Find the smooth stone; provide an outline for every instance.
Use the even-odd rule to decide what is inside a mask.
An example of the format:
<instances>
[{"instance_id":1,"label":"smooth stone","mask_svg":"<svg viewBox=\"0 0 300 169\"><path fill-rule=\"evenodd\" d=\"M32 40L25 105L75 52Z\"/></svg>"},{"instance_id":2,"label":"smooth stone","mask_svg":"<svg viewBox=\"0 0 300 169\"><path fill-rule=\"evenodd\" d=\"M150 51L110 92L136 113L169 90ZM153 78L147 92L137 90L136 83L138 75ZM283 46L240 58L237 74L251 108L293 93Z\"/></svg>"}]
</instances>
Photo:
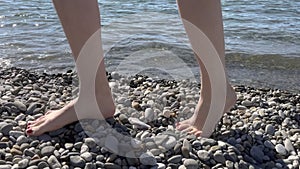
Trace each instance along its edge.
<instances>
[{"instance_id":1,"label":"smooth stone","mask_svg":"<svg viewBox=\"0 0 300 169\"><path fill-rule=\"evenodd\" d=\"M12 169L12 165L4 164L6 165L0 165L0 169Z\"/></svg>"},{"instance_id":2,"label":"smooth stone","mask_svg":"<svg viewBox=\"0 0 300 169\"><path fill-rule=\"evenodd\" d=\"M216 151L213 155L214 160L220 163L224 164L226 160L222 152L223 151L217 150L219 151Z\"/></svg>"},{"instance_id":3,"label":"smooth stone","mask_svg":"<svg viewBox=\"0 0 300 169\"><path fill-rule=\"evenodd\" d=\"M59 168L61 168L61 165L57 159L54 155L51 155L47 161L47 163L43 162L41 162L38 164L39 168L42 167L43 167L43 168L48 166L48 163L49 165L52 169L56 168L54 169Z\"/></svg>"},{"instance_id":4,"label":"smooth stone","mask_svg":"<svg viewBox=\"0 0 300 169\"><path fill-rule=\"evenodd\" d=\"M256 146L253 146L250 150L250 154L257 162L262 163L263 161L262 157L264 156L264 152L262 151L260 147Z\"/></svg>"},{"instance_id":5,"label":"smooth stone","mask_svg":"<svg viewBox=\"0 0 300 169\"><path fill-rule=\"evenodd\" d=\"M84 143L91 149L95 147L96 147L97 144L96 143L95 139L91 138L85 138Z\"/></svg>"},{"instance_id":6,"label":"smooth stone","mask_svg":"<svg viewBox=\"0 0 300 169\"><path fill-rule=\"evenodd\" d=\"M48 156L52 155L55 149L55 147L53 146L46 146L42 148L41 153L42 156Z\"/></svg>"},{"instance_id":7,"label":"smooth stone","mask_svg":"<svg viewBox=\"0 0 300 169\"><path fill-rule=\"evenodd\" d=\"M152 108L147 108L145 111L145 118L147 122L155 120L154 119L154 112Z\"/></svg>"},{"instance_id":8,"label":"smooth stone","mask_svg":"<svg viewBox=\"0 0 300 169\"><path fill-rule=\"evenodd\" d=\"M175 137L171 136L169 136L167 141L163 142L162 145L163 147L167 149L167 150L172 148L176 145L177 141Z\"/></svg>"},{"instance_id":9,"label":"smooth stone","mask_svg":"<svg viewBox=\"0 0 300 169\"><path fill-rule=\"evenodd\" d=\"M181 156L183 155L175 155L171 157L167 160L168 162L169 163L180 163L183 157Z\"/></svg>"},{"instance_id":10,"label":"smooth stone","mask_svg":"<svg viewBox=\"0 0 300 169\"><path fill-rule=\"evenodd\" d=\"M275 147L271 141L267 140L264 142L264 146L272 150L276 148Z\"/></svg>"},{"instance_id":11,"label":"smooth stone","mask_svg":"<svg viewBox=\"0 0 300 169\"><path fill-rule=\"evenodd\" d=\"M14 155L22 155L23 154L22 151L19 150L15 148L12 148L10 151L11 154Z\"/></svg>"},{"instance_id":12,"label":"smooth stone","mask_svg":"<svg viewBox=\"0 0 300 169\"><path fill-rule=\"evenodd\" d=\"M25 158L23 159L18 162L18 166L21 168L26 168L28 166L29 160Z\"/></svg>"},{"instance_id":13,"label":"smooth stone","mask_svg":"<svg viewBox=\"0 0 300 169\"><path fill-rule=\"evenodd\" d=\"M32 151L28 149L25 149L24 152L25 155L32 157L35 155L35 152Z\"/></svg>"},{"instance_id":14,"label":"smooth stone","mask_svg":"<svg viewBox=\"0 0 300 169\"><path fill-rule=\"evenodd\" d=\"M25 115L21 113L22 114L18 114L20 115L16 116L14 120L18 122L23 120L27 117Z\"/></svg>"},{"instance_id":15,"label":"smooth stone","mask_svg":"<svg viewBox=\"0 0 300 169\"><path fill-rule=\"evenodd\" d=\"M161 145L168 139L168 135L158 135L154 137L154 141L157 145Z\"/></svg>"},{"instance_id":16,"label":"smooth stone","mask_svg":"<svg viewBox=\"0 0 300 169\"><path fill-rule=\"evenodd\" d=\"M121 169L121 166L118 165L113 163L105 163L104 165L105 169Z\"/></svg>"},{"instance_id":17,"label":"smooth stone","mask_svg":"<svg viewBox=\"0 0 300 169\"><path fill-rule=\"evenodd\" d=\"M277 144L275 147L276 152L279 153L279 154L284 156L287 155L287 151L283 145L281 144Z\"/></svg>"},{"instance_id":18,"label":"smooth stone","mask_svg":"<svg viewBox=\"0 0 300 169\"><path fill-rule=\"evenodd\" d=\"M97 169L96 165L92 163L86 163L85 168L83 169Z\"/></svg>"},{"instance_id":19,"label":"smooth stone","mask_svg":"<svg viewBox=\"0 0 300 169\"><path fill-rule=\"evenodd\" d=\"M64 147L69 150L71 150L73 148L74 144L72 143L65 143Z\"/></svg>"},{"instance_id":20,"label":"smooth stone","mask_svg":"<svg viewBox=\"0 0 300 169\"><path fill-rule=\"evenodd\" d=\"M112 152L118 154L119 151L118 146L119 146L119 142L117 138L111 135L110 135L106 137L105 142L105 147Z\"/></svg>"},{"instance_id":21,"label":"smooth stone","mask_svg":"<svg viewBox=\"0 0 300 169\"><path fill-rule=\"evenodd\" d=\"M185 161L184 159L183 165L188 169L198 169L199 167L199 165L197 161L193 159L186 159Z\"/></svg>"},{"instance_id":22,"label":"smooth stone","mask_svg":"<svg viewBox=\"0 0 300 169\"><path fill-rule=\"evenodd\" d=\"M188 158L189 158L189 154L191 151L191 146L190 142L186 139L184 139L183 142L181 149L181 150L183 157Z\"/></svg>"},{"instance_id":23,"label":"smooth stone","mask_svg":"<svg viewBox=\"0 0 300 169\"><path fill-rule=\"evenodd\" d=\"M125 114L120 114L119 116L119 120L124 124L125 124L129 123L128 118Z\"/></svg>"},{"instance_id":24,"label":"smooth stone","mask_svg":"<svg viewBox=\"0 0 300 169\"><path fill-rule=\"evenodd\" d=\"M151 126L139 120L138 118L131 117L128 119L130 124L135 125L140 129L150 129L151 127Z\"/></svg>"},{"instance_id":25,"label":"smooth stone","mask_svg":"<svg viewBox=\"0 0 300 169\"><path fill-rule=\"evenodd\" d=\"M7 142L0 142L0 149L4 149L8 147L9 147L9 143Z\"/></svg>"},{"instance_id":26,"label":"smooth stone","mask_svg":"<svg viewBox=\"0 0 300 169\"><path fill-rule=\"evenodd\" d=\"M25 134L23 133L25 132L20 131L16 131L12 130L10 131L9 132L9 136L11 136L15 138L17 138Z\"/></svg>"},{"instance_id":27,"label":"smooth stone","mask_svg":"<svg viewBox=\"0 0 300 169\"><path fill-rule=\"evenodd\" d=\"M84 153L80 155L85 161L90 162L92 159L93 158L91 153L87 152Z\"/></svg>"},{"instance_id":28,"label":"smooth stone","mask_svg":"<svg viewBox=\"0 0 300 169\"><path fill-rule=\"evenodd\" d=\"M217 141L213 140L214 139L205 138L201 138L200 141L202 145L203 146L207 146L208 145L213 146L217 144Z\"/></svg>"},{"instance_id":29,"label":"smooth stone","mask_svg":"<svg viewBox=\"0 0 300 169\"><path fill-rule=\"evenodd\" d=\"M273 125L269 124L267 126L266 124L265 131L266 133L272 135L275 133L275 129Z\"/></svg>"},{"instance_id":30,"label":"smooth stone","mask_svg":"<svg viewBox=\"0 0 300 169\"><path fill-rule=\"evenodd\" d=\"M17 142L18 145L20 145L24 143L27 143L29 141L27 137L23 135L22 135L18 137L16 142Z\"/></svg>"},{"instance_id":31,"label":"smooth stone","mask_svg":"<svg viewBox=\"0 0 300 169\"><path fill-rule=\"evenodd\" d=\"M23 103L19 101L14 101L14 103L13 103L15 107L16 107L20 110L24 112L27 110L27 106Z\"/></svg>"},{"instance_id":32,"label":"smooth stone","mask_svg":"<svg viewBox=\"0 0 300 169\"><path fill-rule=\"evenodd\" d=\"M208 151L204 150L199 150L197 153L198 156L200 160L205 161L209 160L210 158L210 153Z\"/></svg>"},{"instance_id":33,"label":"smooth stone","mask_svg":"<svg viewBox=\"0 0 300 169\"><path fill-rule=\"evenodd\" d=\"M70 156L70 164L75 167L79 167L83 168L85 165L85 161L79 156Z\"/></svg>"},{"instance_id":34,"label":"smooth stone","mask_svg":"<svg viewBox=\"0 0 300 169\"><path fill-rule=\"evenodd\" d=\"M290 139L286 139L284 142L284 146L287 151L290 152L291 152L295 151L294 147Z\"/></svg>"},{"instance_id":35,"label":"smooth stone","mask_svg":"<svg viewBox=\"0 0 300 169\"><path fill-rule=\"evenodd\" d=\"M151 152L147 152L142 154L141 154L140 158L140 162L144 165L149 165L153 166L157 164L157 161L153 154Z\"/></svg>"},{"instance_id":36,"label":"smooth stone","mask_svg":"<svg viewBox=\"0 0 300 169\"><path fill-rule=\"evenodd\" d=\"M166 165L162 163L157 163L158 167L157 165L157 169L166 169Z\"/></svg>"},{"instance_id":37,"label":"smooth stone","mask_svg":"<svg viewBox=\"0 0 300 169\"><path fill-rule=\"evenodd\" d=\"M9 132L12 130L13 126L12 124L9 124L5 122L0 122L0 131L2 134L7 136L8 134L9 136Z\"/></svg>"}]
</instances>

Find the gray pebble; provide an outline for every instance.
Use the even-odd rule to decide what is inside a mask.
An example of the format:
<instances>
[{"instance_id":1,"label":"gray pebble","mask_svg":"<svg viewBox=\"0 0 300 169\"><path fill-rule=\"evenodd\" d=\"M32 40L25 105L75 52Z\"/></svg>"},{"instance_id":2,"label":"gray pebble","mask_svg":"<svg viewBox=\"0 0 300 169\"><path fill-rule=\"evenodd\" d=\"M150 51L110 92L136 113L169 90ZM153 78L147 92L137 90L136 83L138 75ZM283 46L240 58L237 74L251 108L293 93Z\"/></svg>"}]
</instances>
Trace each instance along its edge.
<instances>
[{"instance_id":1,"label":"gray pebble","mask_svg":"<svg viewBox=\"0 0 300 169\"><path fill-rule=\"evenodd\" d=\"M149 122L153 120L154 118L154 112L152 108L147 108L145 111L145 118L147 122Z\"/></svg>"},{"instance_id":2,"label":"gray pebble","mask_svg":"<svg viewBox=\"0 0 300 169\"><path fill-rule=\"evenodd\" d=\"M57 168L61 168L61 165L57 159L54 155L51 155L48 160L47 159L48 164L44 162L41 162L38 164L39 168L43 167L43 168L48 166L49 163L49 165L52 169Z\"/></svg>"},{"instance_id":3,"label":"gray pebble","mask_svg":"<svg viewBox=\"0 0 300 169\"><path fill-rule=\"evenodd\" d=\"M287 151L283 145L281 144L277 144L275 147L277 153L279 153L279 154L284 156L287 155Z\"/></svg>"},{"instance_id":4,"label":"gray pebble","mask_svg":"<svg viewBox=\"0 0 300 169\"><path fill-rule=\"evenodd\" d=\"M223 151L217 150L219 151L216 151L213 155L214 160L220 163L224 164L226 160L222 152Z\"/></svg>"},{"instance_id":5,"label":"gray pebble","mask_svg":"<svg viewBox=\"0 0 300 169\"><path fill-rule=\"evenodd\" d=\"M0 169L12 169L12 166L7 164L3 165L0 165Z\"/></svg>"},{"instance_id":6,"label":"gray pebble","mask_svg":"<svg viewBox=\"0 0 300 169\"><path fill-rule=\"evenodd\" d=\"M121 166L118 165L113 163L105 163L104 165L105 169L121 169Z\"/></svg>"},{"instance_id":7,"label":"gray pebble","mask_svg":"<svg viewBox=\"0 0 300 169\"><path fill-rule=\"evenodd\" d=\"M96 147L96 143L94 139L92 138L85 138L84 142L89 148L93 148Z\"/></svg>"},{"instance_id":8,"label":"gray pebble","mask_svg":"<svg viewBox=\"0 0 300 169\"><path fill-rule=\"evenodd\" d=\"M199 165L197 161L193 159L186 159L183 164L187 169L198 169L199 167Z\"/></svg>"},{"instance_id":9,"label":"gray pebble","mask_svg":"<svg viewBox=\"0 0 300 169\"><path fill-rule=\"evenodd\" d=\"M265 131L266 133L272 135L275 133L275 129L273 125L269 124L267 126L266 124Z\"/></svg>"},{"instance_id":10,"label":"gray pebble","mask_svg":"<svg viewBox=\"0 0 300 169\"><path fill-rule=\"evenodd\" d=\"M42 148L41 153L42 156L48 156L52 155L55 149L55 147L53 146L46 146Z\"/></svg>"},{"instance_id":11,"label":"gray pebble","mask_svg":"<svg viewBox=\"0 0 300 169\"><path fill-rule=\"evenodd\" d=\"M285 139L284 144L285 149L289 152L291 152L295 151L294 147L290 139Z\"/></svg>"},{"instance_id":12,"label":"gray pebble","mask_svg":"<svg viewBox=\"0 0 300 169\"><path fill-rule=\"evenodd\" d=\"M156 158L154 156L151 152L147 152L142 154L141 154L140 158L140 162L144 165L149 165L153 166L157 164Z\"/></svg>"},{"instance_id":13,"label":"gray pebble","mask_svg":"<svg viewBox=\"0 0 300 169\"><path fill-rule=\"evenodd\" d=\"M25 134L23 133L25 132L12 130L10 131L9 132L9 136L13 136L11 137L17 138Z\"/></svg>"},{"instance_id":14,"label":"gray pebble","mask_svg":"<svg viewBox=\"0 0 300 169\"><path fill-rule=\"evenodd\" d=\"M27 143L29 141L27 137L23 135L22 135L18 137L17 140L17 144L20 145L24 143Z\"/></svg>"},{"instance_id":15,"label":"gray pebble","mask_svg":"<svg viewBox=\"0 0 300 169\"><path fill-rule=\"evenodd\" d=\"M209 160L210 158L209 152L205 150L199 150L197 153L197 154L200 159L200 160L205 161Z\"/></svg>"},{"instance_id":16,"label":"gray pebble","mask_svg":"<svg viewBox=\"0 0 300 169\"><path fill-rule=\"evenodd\" d=\"M7 136L8 134L9 136L9 132L12 130L13 126L12 124L9 124L5 122L0 122L0 131L2 134Z\"/></svg>"},{"instance_id":17,"label":"gray pebble","mask_svg":"<svg viewBox=\"0 0 300 169\"><path fill-rule=\"evenodd\" d=\"M85 165L85 161L79 156L70 156L70 164L75 167L79 167L83 168Z\"/></svg>"},{"instance_id":18,"label":"gray pebble","mask_svg":"<svg viewBox=\"0 0 300 169\"><path fill-rule=\"evenodd\" d=\"M174 164L179 163L180 163L183 157L181 156L183 155L175 155L171 157L167 160L169 164L170 163L176 163Z\"/></svg>"},{"instance_id":19,"label":"gray pebble","mask_svg":"<svg viewBox=\"0 0 300 169\"><path fill-rule=\"evenodd\" d=\"M169 149L173 148L176 144L177 142L176 138L172 136L169 136L167 140L168 141L163 142L162 145L164 148Z\"/></svg>"},{"instance_id":20,"label":"gray pebble","mask_svg":"<svg viewBox=\"0 0 300 169\"><path fill-rule=\"evenodd\" d=\"M253 146L250 151L250 154L257 162L262 163L263 161L262 157L264 156L264 152L262 151L260 147L256 146Z\"/></svg>"},{"instance_id":21,"label":"gray pebble","mask_svg":"<svg viewBox=\"0 0 300 169\"><path fill-rule=\"evenodd\" d=\"M80 155L85 161L90 162L92 159L92 154L88 152L86 152Z\"/></svg>"},{"instance_id":22,"label":"gray pebble","mask_svg":"<svg viewBox=\"0 0 300 169\"><path fill-rule=\"evenodd\" d=\"M189 158L189 154L191 151L191 146L190 142L186 139L184 139L183 142L181 149L182 154L185 158Z\"/></svg>"},{"instance_id":23,"label":"gray pebble","mask_svg":"<svg viewBox=\"0 0 300 169\"><path fill-rule=\"evenodd\" d=\"M18 162L18 166L21 168L26 168L28 166L29 160L25 158L23 159Z\"/></svg>"}]
</instances>

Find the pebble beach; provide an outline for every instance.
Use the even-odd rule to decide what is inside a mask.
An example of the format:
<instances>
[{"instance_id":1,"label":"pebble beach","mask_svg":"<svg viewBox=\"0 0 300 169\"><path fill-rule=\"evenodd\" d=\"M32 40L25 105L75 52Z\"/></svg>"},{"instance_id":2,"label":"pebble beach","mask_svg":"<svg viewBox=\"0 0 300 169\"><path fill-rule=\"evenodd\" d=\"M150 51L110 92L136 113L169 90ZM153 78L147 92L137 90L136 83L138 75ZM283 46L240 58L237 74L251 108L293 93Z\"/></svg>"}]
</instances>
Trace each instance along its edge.
<instances>
[{"instance_id":1,"label":"pebble beach","mask_svg":"<svg viewBox=\"0 0 300 169\"><path fill-rule=\"evenodd\" d=\"M197 137L175 129L175 123L191 117L199 98L200 84L186 80L178 81L155 79L141 75L130 77L122 76L115 72L107 73L107 77L114 97L116 108L114 118L103 120L84 120L70 124L58 130L46 133L37 137L26 137L25 132L27 121L37 119L49 110L59 109L78 96L78 79L75 72L70 70L64 73L51 74L34 72L12 67L0 70L0 169L57 169L177 169L223 168L254 169L258 168L275 169L298 169L300 162L300 93L268 88L256 88L248 86L238 85L234 86L238 99L234 107L222 117L213 134L210 138Z\"/></svg>"}]
</instances>

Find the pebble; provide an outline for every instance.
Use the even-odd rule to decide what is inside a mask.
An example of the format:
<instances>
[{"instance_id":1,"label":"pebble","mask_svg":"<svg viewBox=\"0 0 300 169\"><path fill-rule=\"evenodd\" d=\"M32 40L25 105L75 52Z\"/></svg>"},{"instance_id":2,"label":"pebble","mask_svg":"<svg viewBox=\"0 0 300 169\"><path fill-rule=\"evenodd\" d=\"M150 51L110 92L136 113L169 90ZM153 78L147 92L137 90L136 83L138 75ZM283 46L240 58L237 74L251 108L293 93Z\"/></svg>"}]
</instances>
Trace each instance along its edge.
<instances>
[{"instance_id":1,"label":"pebble","mask_svg":"<svg viewBox=\"0 0 300 169\"><path fill-rule=\"evenodd\" d=\"M146 165L155 166L157 163L156 159L152 153L151 152L148 152L141 154L140 159L141 164Z\"/></svg>"},{"instance_id":2,"label":"pebble","mask_svg":"<svg viewBox=\"0 0 300 169\"><path fill-rule=\"evenodd\" d=\"M84 153L80 155L85 161L90 162L92 159L93 158L91 153L87 152Z\"/></svg>"},{"instance_id":3,"label":"pebble","mask_svg":"<svg viewBox=\"0 0 300 169\"><path fill-rule=\"evenodd\" d=\"M148 121L149 122L154 120L154 112L152 108L147 108L145 111L145 117L146 121Z\"/></svg>"},{"instance_id":4,"label":"pebble","mask_svg":"<svg viewBox=\"0 0 300 169\"><path fill-rule=\"evenodd\" d=\"M7 136L8 134L9 136L9 132L12 130L13 126L12 124L9 124L5 122L0 122L0 131L2 134Z\"/></svg>"},{"instance_id":5,"label":"pebble","mask_svg":"<svg viewBox=\"0 0 300 169\"><path fill-rule=\"evenodd\" d=\"M205 150L199 150L197 153L198 156L200 160L205 161L209 160L210 158L209 152Z\"/></svg>"},{"instance_id":6,"label":"pebble","mask_svg":"<svg viewBox=\"0 0 300 169\"><path fill-rule=\"evenodd\" d=\"M169 136L167 140L168 141L163 142L162 145L164 148L169 149L173 148L176 144L177 142L176 138L172 136Z\"/></svg>"},{"instance_id":7,"label":"pebble","mask_svg":"<svg viewBox=\"0 0 300 169\"><path fill-rule=\"evenodd\" d=\"M139 129L150 129L151 127L151 126L141 121L137 118L130 117L128 120L129 120L130 124L137 126Z\"/></svg>"},{"instance_id":8,"label":"pebble","mask_svg":"<svg viewBox=\"0 0 300 169\"><path fill-rule=\"evenodd\" d=\"M97 145L94 138L85 138L84 142L89 148L93 148Z\"/></svg>"},{"instance_id":9,"label":"pebble","mask_svg":"<svg viewBox=\"0 0 300 169\"><path fill-rule=\"evenodd\" d=\"M189 158L189 154L191 151L191 146L190 142L186 139L184 139L183 142L181 149L182 154L185 158Z\"/></svg>"},{"instance_id":10,"label":"pebble","mask_svg":"<svg viewBox=\"0 0 300 169\"><path fill-rule=\"evenodd\" d=\"M23 159L18 162L18 166L21 168L26 168L28 166L29 160L25 158L26 159Z\"/></svg>"},{"instance_id":11,"label":"pebble","mask_svg":"<svg viewBox=\"0 0 300 169\"><path fill-rule=\"evenodd\" d=\"M51 155L47 161L47 163L43 162L43 161L38 164L39 168L44 168L48 167L48 163L49 165L52 169L61 168L61 165L57 159L54 155Z\"/></svg>"},{"instance_id":12,"label":"pebble","mask_svg":"<svg viewBox=\"0 0 300 169\"><path fill-rule=\"evenodd\" d=\"M290 139L285 139L284 144L285 149L289 152L294 152L295 150L292 143Z\"/></svg>"},{"instance_id":13,"label":"pebble","mask_svg":"<svg viewBox=\"0 0 300 169\"><path fill-rule=\"evenodd\" d=\"M181 156L183 155L176 155L171 157L167 160L169 164L170 163L176 163L174 164L179 163L181 162L183 157Z\"/></svg>"},{"instance_id":14,"label":"pebble","mask_svg":"<svg viewBox=\"0 0 300 169\"><path fill-rule=\"evenodd\" d=\"M257 146L253 146L250 151L250 154L257 162L262 163L263 161L262 156L263 158L264 154L263 150L261 150L261 148Z\"/></svg>"},{"instance_id":15,"label":"pebble","mask_svg":"<svg viewBox=\"0 0 300 169\"><path fill-rule=\"evenodd\" d=\"M52 155L55 149L55 147L53 146L46 146L42 148L41 151L41 155L44 156L48 156Z\"/></svg>"},{"instance_id":16,"label":"pebble","mask_svg":"<svg viewBox=\"0 0 300 169\"><path fill-rule=\"evenodd\" d=\"M197 161L193 159L185 159L183 165L188 169L198 169L199 167L199 165Z\"/></svg>"},{"instance_id":17,"label":"pebble","mask_svg":"<svg viewBox=\"0 0 300 169\"><path fill-rule=\"evenodd\" d=\"M78 167L83 168L85 165L85 161L79 156L70 156L70 164L75 167Z\"/></svg>"},{"instance_id":18,"label":"pebble","mask_svg":"<svg viewBox=\"0 0 300 169\"><path fill-rule=\"evenodd\" d=\"M287 155L287 151L283 145L281 144L277 144L275 147L277 153L279 153L279 154L284 156Z\"/></svg>"},{"instance_id":19,"label":"pebble","mask_svg":"<svg viewBox=\"0 0 300 169\"><path fill-rule=\"evenodd\" d=\"M265 131L266 133L272 135L275 133L275 129L273 125L269 124L267 126L266 124Z\"/></svg>"},{"instance_id":20,"label":"pebble","mask_svg":"<svg viewBox=\"0 0 300 169\"><path fill-rule=\"evenodd\" d=\"M226 160L222 152L223 151L217 150L219 151L216 151L213 155L214 160L220 163L224 164Z\"/></svg>"}]
</instances>

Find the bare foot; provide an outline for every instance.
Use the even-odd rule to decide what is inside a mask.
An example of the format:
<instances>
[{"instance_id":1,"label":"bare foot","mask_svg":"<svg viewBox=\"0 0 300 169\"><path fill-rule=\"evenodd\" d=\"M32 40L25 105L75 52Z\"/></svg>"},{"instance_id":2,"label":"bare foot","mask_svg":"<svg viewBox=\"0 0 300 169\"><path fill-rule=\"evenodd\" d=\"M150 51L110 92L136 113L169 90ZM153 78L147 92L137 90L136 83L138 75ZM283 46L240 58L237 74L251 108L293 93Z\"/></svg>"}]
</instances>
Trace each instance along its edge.
<instances>
[{"instance_id":1,"label":"bare foot","mask_svg":"<svg viewBox=\"0 0 300 169\"><path fill-rule=\"evenodd\" d=\"M198 137L201 136L201 130L206 120L205 118L207 114L202 114L202 115L198 112L204 113L204 112L208 113L210 105L211 104L205 101L202 96L198 104L195 112L192 117L188 119L177 123L176 125L176 129L187 132L190 134L192 134ZM226 111L222 112L224 114L228 111L229 111L231 107L235 104L237 98L234 89L230 86L229 85L227 92L227 97L226 101L225 108ZM217 125L217 120L216 123Z\"/></svg>"},{"instance_id":2,"label":"bare foot","mask_svg":"<svg viewBox=\"0 0 300 169\"><path fill-rule=\"evenodd\" d=\"M53 110L49 111L43 116L34 121L30 121L27 123L27 127L26 134L29 136L37 136L42 134L46 132L53 131L61 128L65 126L66 125L79 120L84 119L84 116L79 118L75 111L74 105L78 102L78 99L75 99L62 108L58 110ZM92 112L84 112L88 118L97 119L101 120L99 114ZM102 114L103 118L107 119L105 118L113 117L114 113L114 111L109 112L111 113Z\"/></svg>"}]
</instances>

